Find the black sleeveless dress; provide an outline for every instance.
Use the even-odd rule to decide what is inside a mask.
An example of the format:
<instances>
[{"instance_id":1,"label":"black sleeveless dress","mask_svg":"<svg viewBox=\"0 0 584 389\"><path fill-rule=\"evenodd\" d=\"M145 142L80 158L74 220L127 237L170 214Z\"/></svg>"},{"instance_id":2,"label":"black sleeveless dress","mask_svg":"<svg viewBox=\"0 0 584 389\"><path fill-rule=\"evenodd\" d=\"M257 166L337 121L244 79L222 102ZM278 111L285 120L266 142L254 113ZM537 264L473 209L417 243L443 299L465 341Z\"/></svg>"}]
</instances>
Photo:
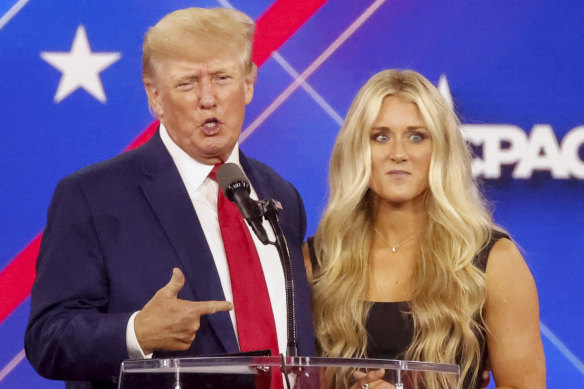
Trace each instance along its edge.
<instances>
[{"instance_id":1,"label":"black sleeveless dress","mask_svg":"<svg viewBox=\"0 0 584 389\"><path fill-rule=\"evenodd\" d=\"M372 302L366 324L368 340L366 352L368 358L397 359L402 359L404 354L413 338L413 322L411 317L408 313L409 307L407 300L398 302ZM489 254L494 244L502 238L510 238L505 234L498 231L493 231L491 239L487 245L477 254L473 264L485 273ZM310 253L311 262L314 270L318 270L318 264L312 236L307 241ZM482 334L482 357L478 372L482 373L487 356L487 349L484 334ZM470 389L471 377L466 377L463 388ZM481 383L480 378L476 384L476 388L480 389Z\"/></svg>"}]
</instances>

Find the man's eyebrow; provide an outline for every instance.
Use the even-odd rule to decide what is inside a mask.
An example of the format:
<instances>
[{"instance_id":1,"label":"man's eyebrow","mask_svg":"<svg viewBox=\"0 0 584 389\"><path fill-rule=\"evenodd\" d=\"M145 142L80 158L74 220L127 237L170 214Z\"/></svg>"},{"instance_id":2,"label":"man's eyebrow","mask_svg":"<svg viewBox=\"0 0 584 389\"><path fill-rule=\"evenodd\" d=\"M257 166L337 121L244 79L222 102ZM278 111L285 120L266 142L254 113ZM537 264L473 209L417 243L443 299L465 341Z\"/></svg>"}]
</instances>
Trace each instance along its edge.
<instances>
[{"instance_id":1,"label":"man's eyebrow","mask_svg":"<svg viewBox=\"0 0 584 389\"><path fill-rule=\"evenodd\" d=\"M221 74L233 74L234 72L234 70L229 68L221 68L210 72L211 77L212 76L215 76Z\"/></svg>"},{"instance_id":2,"label":"man's eyebrow","mask_svg":"<svg viewBox=\"0 0 584 389\"><path fill-rule=\"evenodd\" d=\"M191 74L190 75L186 75L178 77L178 78L175 80L179 82L186 81L190 81L198 79L198 76Z\"/></svg>"}]
</instances>

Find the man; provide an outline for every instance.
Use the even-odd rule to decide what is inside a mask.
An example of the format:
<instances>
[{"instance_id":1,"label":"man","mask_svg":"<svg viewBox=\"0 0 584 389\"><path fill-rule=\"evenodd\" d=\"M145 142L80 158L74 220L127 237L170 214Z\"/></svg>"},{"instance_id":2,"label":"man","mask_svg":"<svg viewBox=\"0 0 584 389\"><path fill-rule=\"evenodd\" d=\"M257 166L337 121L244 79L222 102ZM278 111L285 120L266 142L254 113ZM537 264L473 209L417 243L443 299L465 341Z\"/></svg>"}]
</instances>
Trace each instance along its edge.
<instances>
[{"instance_id":1,"label":"man","mask_svg":"<svg viewBox=\"0 0 584 389\"><path fill-rule=\"evenodd\" d=\"M143 80L151 109L161 122L159 130L148 143L137 149L78 171L60 182L53 197L37 263L37 278L32 290L31 314L25 337L25 348L29 361L43 377L69 381L67 387L115 387L121 362L129 358L213 355L240 352L241 324L236 319L239 308L231 303L237 296L230 286L236 276L230 268L218 220L218 184L209 177L214 165L229 161L240 165L252 184L252 197L278 200L283 204L279 219L289 244L296 289L298 351L301 356L314 354L314 341L307 283L300 247L305 234L306 222L303 204L294 187L265 165L244 156L238 149L238 138L242 128L246 105L252 100L257 67L251 62L253 23L247 16L235 10L190 8L171 13L148 31L144 41ZM262 245L251 233L265 277L256 281L267 289L277 337L276 352L285 353L286 335L284 279L276 248Z\"/></svg>"}]
</instances>

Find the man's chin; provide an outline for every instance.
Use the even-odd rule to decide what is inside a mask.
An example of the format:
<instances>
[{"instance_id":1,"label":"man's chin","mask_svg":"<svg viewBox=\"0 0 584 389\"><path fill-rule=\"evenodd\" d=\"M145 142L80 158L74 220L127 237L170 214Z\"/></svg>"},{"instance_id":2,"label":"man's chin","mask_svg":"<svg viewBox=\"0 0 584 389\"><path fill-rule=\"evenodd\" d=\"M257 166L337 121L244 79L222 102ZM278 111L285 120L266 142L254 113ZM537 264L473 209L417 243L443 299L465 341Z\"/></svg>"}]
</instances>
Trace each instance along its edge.
<instances>
[{"instance_id":1,"label":"man's chin","mask_svg":"<svg viewBox=\"0 0 584 389\"><path fill-rule=\"evenodd\" d=\"M208 165L212 165L225 162L229 156L232 150L233 146L231 148L227 147L219 148L208 148L200 152L196 155L190 154L194 159L200 162Z\"/></svg>"}]
</instances>

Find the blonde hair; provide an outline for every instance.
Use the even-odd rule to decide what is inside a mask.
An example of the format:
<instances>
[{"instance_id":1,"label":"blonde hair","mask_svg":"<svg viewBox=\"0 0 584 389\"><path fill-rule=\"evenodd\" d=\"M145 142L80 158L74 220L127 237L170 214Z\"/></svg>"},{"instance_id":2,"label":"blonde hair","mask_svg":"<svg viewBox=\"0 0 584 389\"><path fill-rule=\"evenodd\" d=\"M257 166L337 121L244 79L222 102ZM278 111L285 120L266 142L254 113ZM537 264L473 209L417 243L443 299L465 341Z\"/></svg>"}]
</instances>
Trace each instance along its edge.
<instances>
[{"instance_id":1,"label":"blonde hair","mask_svg":"<svg viewBox=\"0 0 584 389\"><path fill-rule=\"evenodd\" d=\"M313 286L313 308L317 335L324 355L338 357L362 357L366 355L367 337L365 324L370 306L365 300L369 271L370 249L374 220L372 195L368 189L371 172L371 155L369 133L386 96L395 96L416 104L432 138L432 155L429 171L429 189L424 199L428 217L413 277L414 290L409 306L414 325L414 338L402 357L411 360L460 364L463 377L469 375L476 377L481 355L481 337L484 330L482 311L486 297L484 273L473 265L473 258L490 239L493 223L472 176L470 152L462 137L459 121L437 89L421 75L413 71L386 70L374 75L360 90L353 102L335 142L330 163L329 185L330 191L328 203L315 235L315 247L320 264ZM428 376L428 388L453 387L446 377Z\"/></svg>"},{"instance_id":2,"label":"blonde hair","mask_svg":"<svg viewBox=\"0 0 584 389\"><path fill-rule=\"evenodd\" d=\"M252 19L243 13L234 9L224 8L205 9L192 7L175 11L165 16L154 26L147 31L143 44L143 78L147 78L152 76L154 64L161 58L175 57L189 55L210 56L214 53L193 53L192 43L197 42L202 42L213 52L228 50L237 53L246 74L252 74L255 79L257 68L252 61L253 40L255 25Z\"/></svg>"}]
</instances>

